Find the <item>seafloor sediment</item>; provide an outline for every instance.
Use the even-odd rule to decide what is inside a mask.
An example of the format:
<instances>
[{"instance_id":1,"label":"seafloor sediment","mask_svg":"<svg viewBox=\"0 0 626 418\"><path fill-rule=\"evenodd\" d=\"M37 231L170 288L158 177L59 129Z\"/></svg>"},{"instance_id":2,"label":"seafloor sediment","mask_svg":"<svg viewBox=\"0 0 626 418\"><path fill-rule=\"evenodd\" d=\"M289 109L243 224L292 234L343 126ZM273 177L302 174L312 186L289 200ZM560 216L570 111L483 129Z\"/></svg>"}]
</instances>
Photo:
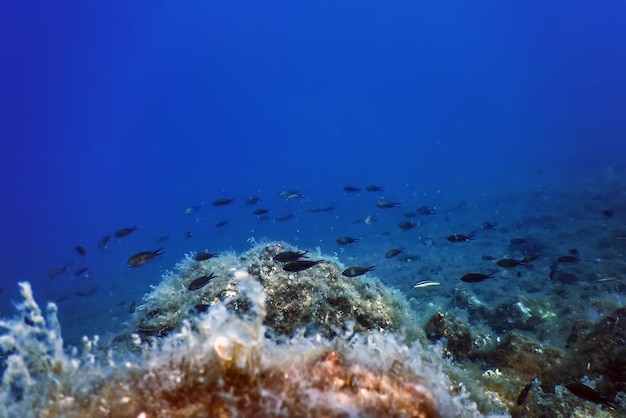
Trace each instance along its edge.
<instances>
[{"instance_id":1,"label":"seafloor sediment","mask_svg":"<svg viewBox=\"0 0 626 418\"><path fill-rule=\"evenodd\" d=\"M624 404L624 312L620 309L594 325L583 326L573 332L568 347L554 347L531 339L519 331L491 340L481 338L474 325L480 321L488 329L509 328L513 320L516 330L549 328L551 308L517 296L492 310L471 293L458 293L449 310L420 318L403 295L369 276L347 277L340 274L345 267L335 258L309 252L308 257L324 262L300 272L286 272L273 256L293 248L282 242L262 243L242 255L230 254L198 262L188 256L144 297L129 327L111 339L85 338L81 350L64 349L55 304L48 304L43 315L27 283L20 284L23 300L14 319L0 322L0 370L2 376L0 416L40 417L315 416L373 416L468 417L487 415L540 416L619 416L620 408L585 401L570 394L562 384L578 379L606 393L617 393ZM216 277L199 289L189 290L191 282L212 272ZM533 379L528 397L517 406L519 391Z\"/></svg>"}]
</instances>

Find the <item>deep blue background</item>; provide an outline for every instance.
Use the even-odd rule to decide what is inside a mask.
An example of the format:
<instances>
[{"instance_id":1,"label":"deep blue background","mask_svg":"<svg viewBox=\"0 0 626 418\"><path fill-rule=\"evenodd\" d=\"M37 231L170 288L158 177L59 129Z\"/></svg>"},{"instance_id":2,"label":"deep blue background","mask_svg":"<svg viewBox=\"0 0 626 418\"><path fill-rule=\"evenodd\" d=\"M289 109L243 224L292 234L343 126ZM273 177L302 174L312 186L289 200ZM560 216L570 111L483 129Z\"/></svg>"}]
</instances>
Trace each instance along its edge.
<instances>
[{"instance_id":1,"label":"deep blue background","mask_svg":"<svg viewBox=\"0 0 626 418\"><path fill-rule=\"evenodd\" d=\"M579 174L626 161L626 3L622 1L493 1L238 1L234 2L162 1L3 2L0 8L0 162L2 285L7 300L19 279L53 287L46 273L70 261L94 267L99 282L134 280L124 263L131 253L156 247L154 237L170 233L166 259L144 270L156 275L179 259L185 249L246 249L248 236L297 239L298 228L272 224L258 227L242 202L247 194L258 193L274 215L295 210L276 196L285 187L305 192L310 206L338 203L344 185L379 183L396 192L391 198L404 199L406 193L467 193L504 188L520 175L538 182L550 175L574 181ZM94 245L103 235L132 224L140 230L124 240L112 240L108 255L99 254ZM209 203L219 197L235 197L236 208L213 208ZM205 202L198 216L183 215L184 207ZM79 243L88 247L88 260L82 260L72 249ZM224 217L231 223L218 231L212 223ZM193 230L195 243L181 239L185 230Z\"/></svg>"}]
</instances>

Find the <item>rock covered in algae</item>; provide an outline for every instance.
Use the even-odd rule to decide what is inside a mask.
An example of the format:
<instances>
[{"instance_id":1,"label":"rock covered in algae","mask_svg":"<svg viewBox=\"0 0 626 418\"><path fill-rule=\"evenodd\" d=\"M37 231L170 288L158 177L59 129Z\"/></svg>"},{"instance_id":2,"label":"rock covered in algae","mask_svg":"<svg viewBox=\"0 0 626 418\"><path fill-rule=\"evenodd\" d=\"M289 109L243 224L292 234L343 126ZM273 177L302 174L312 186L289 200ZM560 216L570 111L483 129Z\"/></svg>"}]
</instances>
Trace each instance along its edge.
<instances>
[{"instance_id":1,"label":"rock covered in algae","mask_svg":"<svg viewBox=\"0 0 626 418\"><path fill-rule=\"evenodd\" d=\"M393 334L377 330L329 339L322 336L307 336L301 332L277 338L268 335L266 325L269 298L259 281L243 269L232 272L237 281L238 296L247 302L243 313L233 308L231 299L216 303L204 313L190 317L157 340L158 344L143 344L137 339L136 344L142 346L139 354L117 359L111 356L98 362L91 353L98 340L86 341L83 355L69 354L60 350L39 351L32 354L72 366L43 370L37 375L31 374L22 386L19 398L3 380L0 416L25 418L38 417L117 417L122 418L151 417L322 417L372 416L437 418L462 416L469 417L481 416L465 392L455 395L449 393L450 382L442 371L442 358L436 350L424 350L418 342L408 346ZM51 331L56 332L55 321L51 316L49 323L35 316L30 316L39 330L52 325ZM15 326L24 321L20 318L7 324L7 329L12 338L20 338ZM8 353L10 359L24 361L31 353ZM49 341L56 348L59 335L53 334ZM30 340L41 339L38 335L23 335Z\"/></svg>"},{"instance_id":2,"label":"rock covered in algae","mask_svg":"<svg viewBox=\"0 0 626 418\"><path fill-rule=\"evenodd\" d=\"M306 270L294 273L282 270L283 263L273 260L276 254L293 249L284 243L278 242L257 246L238 257L233 254L226 254L206 261L196 262L189 256L177 266L177 273L167 273L163 281L145 298L145 302L140 308L135 330L142 336L164 336L180 325L184 319L220 302L225 302L229 308L243 316L247 314L249 300L240 291L234 271L245 270L261 284L267 296L267 315L265 324L274 332L280 335L292 336L301 329L331 337L345 328L347 323L354 324L353 332L363 332L377 330L405 333L407 340L412 341L419 335L419 330L405 300L398 292L386 287L378 280L366 277L348 278L340 275L344 268L337 260L317 254L308 254L311 259L322 259L326 261ZM195 279L213 272L218 276L198 291L188 291L187 286Z\"/></svg>"}]
</instances>

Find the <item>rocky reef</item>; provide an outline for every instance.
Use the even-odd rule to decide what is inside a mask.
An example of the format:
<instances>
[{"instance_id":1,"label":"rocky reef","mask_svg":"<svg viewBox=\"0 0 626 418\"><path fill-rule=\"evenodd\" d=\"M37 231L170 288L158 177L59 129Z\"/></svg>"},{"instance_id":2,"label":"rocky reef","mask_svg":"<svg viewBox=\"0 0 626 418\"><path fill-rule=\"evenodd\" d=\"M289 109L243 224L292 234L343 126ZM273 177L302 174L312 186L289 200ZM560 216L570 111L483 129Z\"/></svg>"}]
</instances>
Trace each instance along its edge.
<instances>
[{"instance_id":1,"label":"rocky reef","mask_svg":"<svg viewBox=\"0 0 626 418\"><path fill-rule=\"evenodd\" d=\"M306 416L361 416L466 417L481 416L463 386L453 384L443 371L445 362L438 345L427 349L418 340L419 331L403 297L374 279L342 277L340 264L330 258L314 268L295 273L285 272L272 256L289 247L281 243L263 244L240 256L232 254L199 263L187 256L174 272L167 273L139 307L131 329L108 342L85 338L82 350L64 351L54 304L48 306L48 316L44 319L27 283L21 284L23 302L15 319L3 322L2 351L3 362L0 416L41 417L103 417ZM217 277L200 290L188 290L193 280L214 271Z\"/></svg>"}]
</instances>

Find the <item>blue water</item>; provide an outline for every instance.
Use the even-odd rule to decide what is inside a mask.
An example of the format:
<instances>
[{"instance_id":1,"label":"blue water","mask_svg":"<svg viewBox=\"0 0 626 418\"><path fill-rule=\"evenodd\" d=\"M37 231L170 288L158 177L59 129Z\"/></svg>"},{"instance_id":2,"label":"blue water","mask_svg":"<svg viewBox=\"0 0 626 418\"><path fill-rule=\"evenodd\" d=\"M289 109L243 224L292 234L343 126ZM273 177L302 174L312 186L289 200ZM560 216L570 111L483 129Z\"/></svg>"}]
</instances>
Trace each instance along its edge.
<instances>
[{"instance_id":1,"label":"blue water","mask_svg":"<svg viewBox=\"0 0 626 418\"><path fill-rule=\"evenodd\" d=\"M84 332L100 317L123 316L131 300L137 300L189 251L241 251L249 248L248 238L284 240L305 249L320 246L325 253L340 252L334 239L347 234L387 247L385 231L394 229L403 212L426 205L447 209L468 200L478 215L450 227L438 219L437 239L496 217L495 202L498 196L525 195L549 183L574 192L583 176L603 176L608 167L621 167L626 161L626 38L624 2L528 1L521 4L497 1L400 1L236 2L94 1L45 3L24 1L0 4L0 190L3 200L0 221L1 275L0 314L10 314L20 280L29 280L40 301L72 296L60 306L61 322ZM128 256L164 246L166 255L136 270L125 267ZM139 230L124 239L112 238L105 253L97 248L99 238L134 224ZM259 207L271 208L271 218L294 212L296 218L283 222L258 220L250 211ZM384 194L345 195L343 186L384 185ZM403 204L393 215L374 206L381 197ZM380 221L372 231L353 223L375 213ZM305 198L288 202L277 195L286 189L302 192ZM73 269L51 281L49 272L73 261ZM236 199L229 207L214 207L210 203L219 197ZM73 293L94 288L99 288L91 298L78 298ZM251 193L262 198L254 208L243 203ZM335 211L311 214L310 208L331 205ZM73 276L80 266L92 269L88 278ZM184 214L185 207L203 204L196 214ZM87 249L85 258L73 251L78 244ZM171 237L161 245L153 241L164 234ZM101 323L92 332L110 331ZM223 219L229 223L219 229L213 225ZM359 259L358 248L345 249Z\"/></svg>"}]
</instances>

